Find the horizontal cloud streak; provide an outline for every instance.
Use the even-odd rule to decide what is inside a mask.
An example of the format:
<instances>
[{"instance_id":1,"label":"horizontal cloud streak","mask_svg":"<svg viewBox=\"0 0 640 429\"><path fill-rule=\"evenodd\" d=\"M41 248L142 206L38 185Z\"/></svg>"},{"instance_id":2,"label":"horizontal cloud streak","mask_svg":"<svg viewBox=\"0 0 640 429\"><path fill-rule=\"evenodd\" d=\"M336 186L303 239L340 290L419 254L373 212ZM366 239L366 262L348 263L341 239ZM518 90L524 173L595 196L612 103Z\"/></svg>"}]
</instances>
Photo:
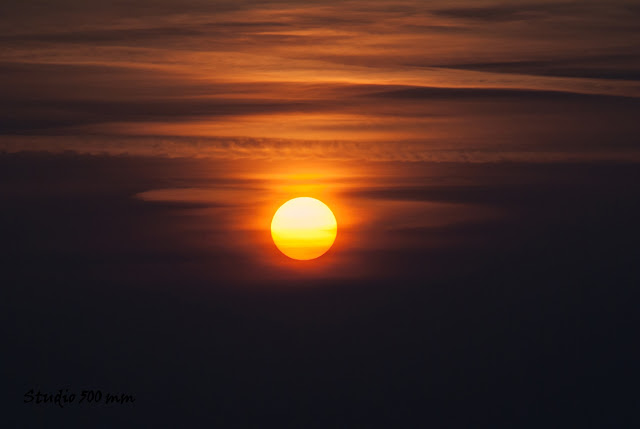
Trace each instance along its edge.
<instances>
[{"instance_id":1,"label":"horizontal cloud streak","mask_svg":"<svg viewBox=\"0 0 640 429\"><path fill-rule=\"evenodd\" d=\"M226 159L275 161L280 160L328 160L429 162L463 162L478 163L511 162L561 163L568 161L582 162L587 161L615 161L640 162L640 154L635 148L631 151L627 148L608 149L593 148L587 151L575 151L557 150L552 147L542 148L497 148L491 146L479 149L472 146L451 148L435 147L419 142L377 142L373 143L346 141L310 141L275 139L231 138L210 138L144 137L136 138L124 137L76 136L58 137L13 136L0 138L0 152L15 153L25 151L46 152L76 152L81 154L149 156L153 157Z\"/></svg>"}]
</instances>

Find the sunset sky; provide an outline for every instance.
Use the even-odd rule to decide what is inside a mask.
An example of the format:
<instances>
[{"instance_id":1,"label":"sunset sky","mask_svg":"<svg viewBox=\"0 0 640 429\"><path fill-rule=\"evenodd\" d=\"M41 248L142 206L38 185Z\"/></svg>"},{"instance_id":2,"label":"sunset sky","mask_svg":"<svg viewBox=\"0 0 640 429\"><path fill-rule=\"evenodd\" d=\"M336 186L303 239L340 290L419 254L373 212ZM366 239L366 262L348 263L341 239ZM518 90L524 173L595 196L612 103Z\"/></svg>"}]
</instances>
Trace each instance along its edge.
<instances>
[{"instance_id":1,"label":"sunset sky","mask_svg":"<svg viewBox=\"0 0 640 429\"><path fill-rule=\"evenodd\" d=\"M2 109L2 148L7 151L33 149L226 158L269 159L308 156L336 159L422 161L521 161L593 159L637 160L636 145L640 63L640 7L633 1L501 2L403 1L275 2L253 1L139 1L129 2L19 2L3 5L0 25Z\"/></svg>"},{"instance_id":2,"label":"sunset sky","mask_svg":"<svg viewBox=\"0 0 640 429\"><path fill-rule=\"evenodd\" d=\"M631 411L639 405L634 348L637 320L640 199L640 6L637 1L609 0L524 1L136 0L128 1L28 0L0 4L0 251L4 271L0 297L8 376L4 404L15 403L15 427L166 425L170 427L470 427L498 426L630 427ZM286 201L306 195L328 204L338 222L334 246L317 260L293 261L278 251L268 230L275 211ZM28 389L81 391L87 387L136 394L136 405L56 408L21 403Z\"/></svg>"}]
</instances>

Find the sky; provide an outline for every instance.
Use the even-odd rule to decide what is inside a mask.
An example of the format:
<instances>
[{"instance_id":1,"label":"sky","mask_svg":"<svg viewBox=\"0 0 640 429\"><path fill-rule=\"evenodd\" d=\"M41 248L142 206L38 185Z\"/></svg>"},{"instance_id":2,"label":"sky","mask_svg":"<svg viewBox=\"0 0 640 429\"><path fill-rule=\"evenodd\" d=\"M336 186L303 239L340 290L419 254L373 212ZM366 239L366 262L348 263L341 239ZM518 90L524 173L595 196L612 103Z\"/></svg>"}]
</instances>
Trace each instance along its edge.
<instances>
[{"instance_id":1,"label":"sky","mask_svg":"<svg viewBox=\"0 0 640 429\"><path fill-rule=\"evenodd\" d=\"M635 2L369 2L208 2L74 2L26 2L3 5L0 29L2 89L2 148L8 152L28 148L153 155L282 159L287 156L414 161L459 161L608 159L621 160L638 157L633 138L637 132L639 52L638 24L640 12Z\"/></svg>"},{"instance_id":2,"label":"sky","mask_svg":"<svg viewBox=\"0 0 640 429\"><path fill-rule=\"evenodd\" d=\"M416 427L631 427L639 404L636 342L640 199L640 8L635 1L360 1L147 0L91 2L29 0L0 4L0 253L3 277L0 288L0 324L4 341L2 402L11 427ZM274 246L269 229L273 213L287 200L302 196L316 197L331 207L339 232L332 248L319 259L303 262L288 259ZM91 389L135 395L135 404L57 407L22 403L29 388L50 393Z\"/></svg>"}]
</instances>

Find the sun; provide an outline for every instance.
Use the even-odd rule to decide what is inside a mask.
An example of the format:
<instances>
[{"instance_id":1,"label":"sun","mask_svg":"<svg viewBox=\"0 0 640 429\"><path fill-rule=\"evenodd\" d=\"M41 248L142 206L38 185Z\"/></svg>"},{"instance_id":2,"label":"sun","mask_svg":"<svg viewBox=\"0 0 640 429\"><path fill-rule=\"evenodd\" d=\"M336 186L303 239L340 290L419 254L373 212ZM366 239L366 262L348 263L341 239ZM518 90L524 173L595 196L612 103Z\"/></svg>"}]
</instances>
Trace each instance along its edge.
<instances>
[{"instance_id":1,"label":"sun","mask_svg":"<svg viewBox=\"0 0 640 429\"><path fill-rule=\"evenodd\" d=\"M271 225L271 233L274 243L281 252L292 259L301 260L311 260L319 257L328 251L334 243L337 233L337 224L335 216L327 205L316 199L308 197L298 197L290 200L283 204L274 214Z\"/></svg>"}]
</instances>

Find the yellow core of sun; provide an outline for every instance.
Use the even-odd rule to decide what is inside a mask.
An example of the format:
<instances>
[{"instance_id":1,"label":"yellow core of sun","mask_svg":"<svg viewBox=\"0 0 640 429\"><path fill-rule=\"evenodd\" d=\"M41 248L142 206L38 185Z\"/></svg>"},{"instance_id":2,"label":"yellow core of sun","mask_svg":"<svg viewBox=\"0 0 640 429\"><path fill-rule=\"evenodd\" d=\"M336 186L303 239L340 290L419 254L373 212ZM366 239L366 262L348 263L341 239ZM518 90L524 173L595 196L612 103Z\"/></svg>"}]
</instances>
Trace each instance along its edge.
<instances>
[{"instance_id":1,"label":"yellow core of sun","mask_svg":"<svg viewBox=\"0 0 640 429\"><path fill-rule=\"evenodd\" d=\"M327 252L333 244L337 234L337 224L335 216L327 205L317 199L306 197L300 197L288 201L279 208L274 215L271 224L271 233L274 243L281 252L292 259L301 260L309 260L317 258Z\"/></svg>"}]
</instances>

